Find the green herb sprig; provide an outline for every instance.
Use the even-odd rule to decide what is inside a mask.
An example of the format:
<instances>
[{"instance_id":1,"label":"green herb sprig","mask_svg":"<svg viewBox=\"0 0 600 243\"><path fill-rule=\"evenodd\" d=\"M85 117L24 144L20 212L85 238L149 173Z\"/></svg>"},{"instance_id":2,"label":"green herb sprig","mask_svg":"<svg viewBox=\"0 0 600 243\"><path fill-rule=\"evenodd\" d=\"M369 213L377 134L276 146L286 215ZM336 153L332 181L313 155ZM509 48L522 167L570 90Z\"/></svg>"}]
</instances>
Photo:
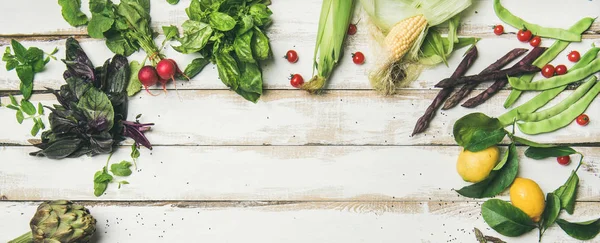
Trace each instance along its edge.
<instances>
[{"instance_id":1,"label":"green herb sprig","mask_svg":"<svg viewBox=\"0 0 600 243\"><path fill-rule=\"evenodd\" d=\"M38 102L37 108L29 101L21 98L20 104L14 96L10 95L9 97L11 102L11 104L6 105L7 108L12 109L16 111L16 118L18 123L21 124L27 119L33 120L34 124L31 130L31 135L36 136L39 132L41 130L45 129L45 125L42 119L44 113L44 109L42 104Z\"/></svg>"}]
</instances>

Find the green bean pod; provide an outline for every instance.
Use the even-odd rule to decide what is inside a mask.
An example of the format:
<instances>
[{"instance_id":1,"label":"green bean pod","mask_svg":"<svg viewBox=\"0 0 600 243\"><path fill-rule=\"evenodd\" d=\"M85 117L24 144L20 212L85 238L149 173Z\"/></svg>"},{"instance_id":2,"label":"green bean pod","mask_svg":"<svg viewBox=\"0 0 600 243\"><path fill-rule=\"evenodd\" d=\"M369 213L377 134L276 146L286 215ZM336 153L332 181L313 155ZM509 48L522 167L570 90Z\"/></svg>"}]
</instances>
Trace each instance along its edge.
<instances>
[{"instance_id":1,"label":"green bean pod","mask_svg":"<svg viewBox=\"0 0 600 243\"><path fill-rule=\"evenodd\" d=\"M540 68L547 64L555 58L567 47L570 42L557 40L546 51L532 64ZM596 18L587 17L580 20L575 24L569 28L569 31L582 34L592 25ZM520 96L523 91L512 89L504 104L504 107L507 108L513 105ZM524 82L531 82L536 74L525 74L520 77L520 80Z\"/></svg>"},{"instance_id":2,"label":"green bean pod","mask_svg":"<svg viewBox=\"0 0 600 243\"><path fill-rule=\"evenodd\" d=\"M595 73L600 71L600 59L597 59L592 62L585 66L585 67L570 71L566 74L552 77L547 79L535 82L528 83L522 82L518 78L514 77L509 77L509 82L514 89L523 90L538 90L538 91L551 89L572 83L583 79Z\"/></svg>"},{"instance_id":3,"label":"green bean pod","mask_svg":"<svg viewBox=\"0 0 600 243\"><path fill-rule=\"evenodd\" d=\"M494 0L494 9L498 17L504 22L518 29L526 28L531 31L534 35L551 38L564 41L577 42L581 41L581 34L571 31L559 28L553 28L543 27L539 25L535 24L529 23L518 17L514 15L509 11L501 5L500 0Z\"/></svg>"},{"instance_id":4,"label":"green bean pod","mask_svg":"<svg viewBox=\"0 0 600 243\"><path fill-rule=\"evenodd\" d=\"M591 90L586 93L583 98L579 100L562 112L557 115L550 118L535 122L530 122L518 123L519 130L524 133L532 135L550 132L557 130L570 124L574 120L581 114L584 113L587 108L600 92L600 82L593 81L596 83Z\"/></svg>"},{"instance_id":5,"label":"green bean pod","mask_svg":"<svg viewBox=\"0 0 600 243\"><path fill-rule=\"evenodd\" d=\"M518 114L529 113L533 112L540 108L546 104L564 90L567 86L556 87L558 88L546 90L540 93L533 98L521 105L509 111L498 117L499 121L505 126L507 126L513 123L513 119L517 117ZM578 69L587 65L593 61L597 56L600 51L600 48L594 46L585 53L575 65L571 67L571 71Z\"/></svg>"},{"instance_id":6,"label":"green bean pod","mask_svg":"<svg viewBox=\"0 0 600 243\"><path fill-rule=\"evenodd\" d=\"M547 109L538 112L532 113L519 114L518 119L519 120L527 122L534 122L549 118L554 116L560 113L576 102L583 97L596 82L597 78L595 76L591 76L586 82L581 85L570 95L568 97L557 104Z\"/></svg>"}]
</instances>

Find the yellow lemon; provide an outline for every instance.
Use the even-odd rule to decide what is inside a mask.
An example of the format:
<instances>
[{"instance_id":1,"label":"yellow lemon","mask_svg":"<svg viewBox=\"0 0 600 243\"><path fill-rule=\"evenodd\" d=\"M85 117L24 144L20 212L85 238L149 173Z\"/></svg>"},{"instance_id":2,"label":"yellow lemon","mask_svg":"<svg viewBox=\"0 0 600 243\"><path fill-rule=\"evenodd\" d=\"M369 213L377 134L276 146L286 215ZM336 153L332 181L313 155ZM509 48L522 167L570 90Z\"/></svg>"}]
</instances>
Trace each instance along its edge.
<instances>
[{"instance_id":1,"label":"yellow lemon","mask_svg":"<svg viewBox=\"0 0 600 243\"><path fill-rule=\"evenodd\" d=\"M499 157L499 150L497 146L493 146L488 148L481 151L476 152L472 152L465 149L459 154L456 167L458 173L465 181L474 183L479 182L485 179L496 165L498 161Z\"/></svg>"},{"instance_id":2,"label":"yellow lemon","mask_svg":"<svg viewBox=\"0 0 600 243\"><path fill-rule=\"evenodd\" d=\"M537 183L530 179L524 178L516 178L511 186L509 191L511 203L516 207L520 209L528 215L534 222L538 222L540 219L545 207L545 200L543 192Z\"/></svg>"}]
</instances>

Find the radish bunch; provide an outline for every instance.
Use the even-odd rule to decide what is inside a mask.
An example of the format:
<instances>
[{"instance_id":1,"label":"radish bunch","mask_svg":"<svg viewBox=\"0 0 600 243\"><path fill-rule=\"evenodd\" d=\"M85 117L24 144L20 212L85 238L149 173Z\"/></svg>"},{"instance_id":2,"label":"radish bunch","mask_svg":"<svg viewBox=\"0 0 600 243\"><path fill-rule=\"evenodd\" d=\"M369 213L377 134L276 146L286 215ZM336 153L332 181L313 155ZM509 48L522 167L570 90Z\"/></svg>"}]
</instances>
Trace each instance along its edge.
<instances>
[{"instance_id":1,"label":"radish bunch","mask_svg":"<svg viewBox=\"0 0 600 243\"><path fill-rule=\"evenodd\" d=\"M158 83L162 84L163 89L165 93L167 92L166 88L166 84L171 80L175 83L175 76L179 74L185 77L185 75L178 67L176 63L173 59L162 59L157 63L156 67L149 65L147 65L141 68L138 73L138 78L141 83L149 94L154 95L148 89L149 85L150 86L156 85Z\"/></svg>"}]
</instances>

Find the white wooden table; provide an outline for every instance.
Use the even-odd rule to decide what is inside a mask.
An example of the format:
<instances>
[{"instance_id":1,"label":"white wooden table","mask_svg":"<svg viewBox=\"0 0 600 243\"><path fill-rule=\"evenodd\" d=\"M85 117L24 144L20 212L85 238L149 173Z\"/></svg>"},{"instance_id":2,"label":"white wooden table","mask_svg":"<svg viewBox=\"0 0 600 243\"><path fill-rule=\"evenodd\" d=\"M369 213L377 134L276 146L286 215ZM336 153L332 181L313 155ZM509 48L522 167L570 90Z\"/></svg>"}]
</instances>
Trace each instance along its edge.
<instances>
[{"instance_id":1,"label":"white wooden table","mask_svg":"<svg viewBox=\"0 0 600 243\"><path fill-rule=\"evenodd\" d=\"M258 104L251 104L229 90L217 79L216 69L211 64L192 81L179 86L180 100L174 90L166 96L154 97L141 93L130 99L130 117L142 112L143 120L157 124L148 137L156 145L153 151L143 150L138 163L139 169L127 179L131 184L118 189L113 183L102 197L94 197L92 179L94 172L102 168L108 156L86 157L56 161L28 156L35 149L28 144L30 124L20 125L15 122L13 111L0 107L0 242L4 242L28 230L28 223L40 201L55 199L71 199L87 205L98 220L97 242L469 242L475 242L473 227L477 227L489 235L499 236L485 224L480 214L481 201L465 198L452 191L465 185L454 170L459 149L451 136L453 121L469 112L480 111L495 117L506 111L501 106L509 91L503 91L477 109L457 108L437 114L425 134L409 137L415 122L437 93L432 84L451 74L460 60L464 48L451 58L449 67L442 65L424 72L416 82L393 97L382 97L371 90L365 73L375 58L369 54L366 16L359 9L353 23L361 19L358 34L348 38L346 53L323 95L313 96L291 87L287 79L290 73L302 73L306 79L311 75L311 60L321 4L319 0L278 0L272 4L274 23L268 32L276 58L264 68L266 92ZM100 40L89 39L84 28L72 28L62 19L57 1L41 0L6 1L0 9L0 43L2 49L14 37L27 46L37 46L47 51L59 46L58 57L64 57L64 39L76 35L96 66L113 55ZM595 101L587 111L592 121L586 128L573 125L554 133L533 137L537 142L580 143L579 149L587 155L587 165L578 173L581 179L576 213L567 219L582 221L600 217L600 151L596 146L600 136L600 101ZM474 0L473 6L465 11L460 35L482 37L478 45L480 56L468 73L478 72L512 48L530 46L518 42L513 33L498 37L492 34L492 26L501 23L494 13L491 0ZM503 0L504 5L517 15L543 25L567 28L583 16L600 16L600 0L531 1ZM555 189L565 181L576 163L566 167L558 165L554 159L535 161L524 157L521 152L520 176L535 179L545 192ZM152 0L153 27L171 24L180 25L186 18L184 11L191 1L183 0L174 7L161 0ZM36 90L63 85L62 73L65 68L60 61L52 61L44 72L36 76ZM600 46L600 25L597 21L580 43L570 45L567 50L587 51L593 41ZM3 62L0 71L0 91L17 90L19 82L14 71L6 72ZM544 242L574 242L556 226L545 234ZM352 64L349 52L362 51L367 55L367 65L359 66ZM296 49L300 56L299 63L289 64L281 57L288 49ZM537 242L537 231L518 238L500 237L509 242ZM165 53L183 65L194 59L167 48ZM112 158L116 161L128 158L129 148L123 147ZM46 94L37 94L31 100L53 103L55 98ZM552 63L572 65L566 59L566 52ZM129 60L142 60L142 54L137 52ZM542 45L548 46L552 40L543 40ZM525 94L520 103L533 95ZM507 32L516 31L505 25ZM506 192L500 198L509 199Z\"/></svg>"}]
</instances>

